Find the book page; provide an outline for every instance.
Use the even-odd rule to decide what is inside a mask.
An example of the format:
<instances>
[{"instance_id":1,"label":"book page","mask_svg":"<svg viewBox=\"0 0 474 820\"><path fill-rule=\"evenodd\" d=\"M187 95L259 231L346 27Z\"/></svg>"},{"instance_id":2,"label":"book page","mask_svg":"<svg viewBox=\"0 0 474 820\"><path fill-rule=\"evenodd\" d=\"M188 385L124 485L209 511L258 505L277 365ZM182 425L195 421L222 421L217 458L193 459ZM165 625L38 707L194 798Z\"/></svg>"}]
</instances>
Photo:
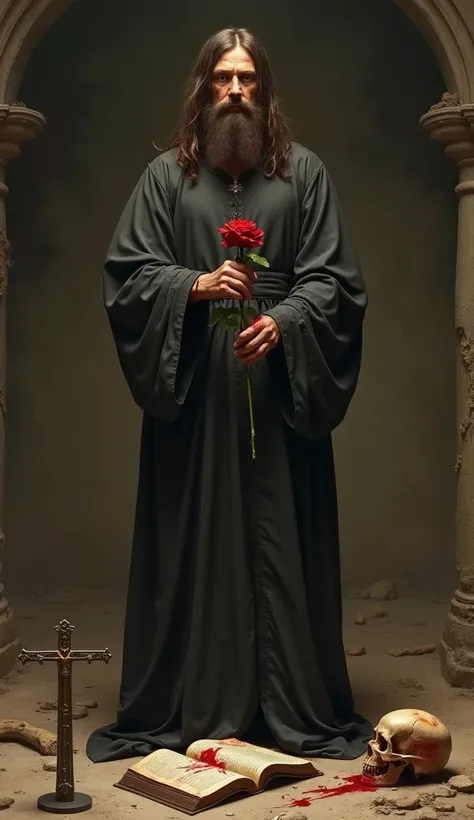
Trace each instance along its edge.
<instances>
[{"instance_id":1,"label":"book page","mask_svg":"<svg viewBox=\"0 0 474 820\"><path fill-rule=\"evenodd\" d=\"M271 764L292 765L302 765L307 766L307 764L313 762L308 758L304 758L291 755L275 750L253 745L234 738L228 738L219 742L223 745L230 746L242 749L242 751L247 750L247 754L257 755L263 760L264 754L267 759L267 765Z\"/></svg>"},{"instance_id":2,"label":"book page","mask_svg":"<svg viewBox=\"0 0 474 820\"><path fill-rule=\"evenodd\" d=\"M218 768L195 760L170 750L158 750L132 766L129 770L160 783L164 783L193 795L202 797L217 791L224 786L232 782L241 780L241 775L229 772L224 768Z\"/></svg>"},{"instance_id":3,"label":"book page","mask_svg":"<svg viewBox=\"0 0 474 820\"><path fill-rule=\"evenodd\" d=\"M266 768L272 765L291 765L296 766L301 765L307 767L310 761L265 749L233 739L220 741L210 740L203 740L197 741L190 745L186 752L187 756L199 761L204 760L214 766L218 766L252 779L258 787L260 779Z\"/></svg>"}]
</instances>

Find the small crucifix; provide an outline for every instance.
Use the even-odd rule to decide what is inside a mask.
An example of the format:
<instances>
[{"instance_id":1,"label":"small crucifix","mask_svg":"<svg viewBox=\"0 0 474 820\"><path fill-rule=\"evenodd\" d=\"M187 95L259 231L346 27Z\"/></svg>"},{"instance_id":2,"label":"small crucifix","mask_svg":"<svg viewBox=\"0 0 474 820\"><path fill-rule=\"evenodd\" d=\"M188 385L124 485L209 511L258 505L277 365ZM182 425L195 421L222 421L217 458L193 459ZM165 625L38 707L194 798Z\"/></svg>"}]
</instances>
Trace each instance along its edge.
<instances>
[{"instance_id":1,"label":"small crucifix","mask_svg":"<svg viewBox=\"0 0 474 820\"><path fill-rule=\"evenodd\" d=\"M77 813L91 809L92 799L89 795L75 792L74 781L72 710L72 666L74 661L86 661L90 664L94 661L110 662L111 654L107 648L102 650L72 650L71 635L75 628L67 620L63 620L54 628L58 635L58 646L56 650L36 651L22 650L18 658L21 663L36 662L42 665L45 661L53 661L57 663L58 677L57 720L57 763L56 792L39 796L37 806L43 811L60 814Z\"/></svg>"},{"instance_id":2,"label":"small crucifix","mask_svg":"<svg viewBox=\"0 0 474 820\"><path fill-rule=\"evenodd\" d=\"M243 187L239 181L237 180L239 179L234 179L232 183L229 186L229 191L235 195L242 192L243 191Z\"/></svg>"}]
</instances>

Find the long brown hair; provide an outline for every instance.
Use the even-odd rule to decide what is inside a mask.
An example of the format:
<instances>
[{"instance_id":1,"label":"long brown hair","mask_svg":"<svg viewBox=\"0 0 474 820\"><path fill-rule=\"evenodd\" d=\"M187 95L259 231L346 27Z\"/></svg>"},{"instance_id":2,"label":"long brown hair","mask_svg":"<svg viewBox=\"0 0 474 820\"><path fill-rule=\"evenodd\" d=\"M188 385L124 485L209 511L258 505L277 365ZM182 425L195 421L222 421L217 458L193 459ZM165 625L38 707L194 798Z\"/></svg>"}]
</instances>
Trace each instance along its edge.
<instances>
[{"instance_id":1,"label":"long brown hair","mask_svg":"<svg viewBox=\"0 0 474 820\"><path fill-rule=\"evenodd\" d=\"M257 75L257 93L256 102L263 108L265 125L264 132L263 169L267 177L278 175L285 179L289 177L287 162L291 146L289 125L280 108L279 102L276 96L274 78L266 51L256 36L246 29L229 27L214 34L205 42L197 56L186 84L185 99L177 126L171 140L171 147L177 149L177 161L185 170L189 179L194 181L198 178L200 149L202 140L201 121L201 114L210 100L212 75L215 66L225 52L239 46L248 52L254 63Z\"/></svg>"}]
</instances>

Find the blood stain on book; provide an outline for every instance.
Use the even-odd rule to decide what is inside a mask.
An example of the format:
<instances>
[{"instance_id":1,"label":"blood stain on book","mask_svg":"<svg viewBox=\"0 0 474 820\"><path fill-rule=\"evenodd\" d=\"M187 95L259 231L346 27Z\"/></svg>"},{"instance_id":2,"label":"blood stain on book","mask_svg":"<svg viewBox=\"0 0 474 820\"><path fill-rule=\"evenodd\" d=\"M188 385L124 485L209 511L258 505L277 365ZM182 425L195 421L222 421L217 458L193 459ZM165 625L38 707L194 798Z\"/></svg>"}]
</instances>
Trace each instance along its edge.
<instances>
[{"instance_id":1,"label":"blood stain on book","mask_svg":"<svg viewBox=\"0 0 474 820\"><path fill-rule=\"evenodd\" d=\"M200 763L196 761L195 761L190 762L190 763L180 767L181 768L185 771L187 772L194 771L202 771L209 767L204 763Z\"/></svg>"},{"instance_id":2,"label":"blood stain on book","mask_svg":"<svg viewBox=\"0 0 474 820\"><path fill-rule=\"evenodd\" d=\"M228 738L223 741L221 741L227 745L230 745L243 747L247 747L248 744L236 738Z\"/></svg>"},{"instance_id":3,"label":"blood stain on book","mask_svg":"<svg viewBox=\"0 0 474 820\"><path fill-rule=\"evenodd\" d=\"M377 790L378 786L374 780L363 775L353 775L342 778L341 783L333 787L323 786L316 789L303 792L303 795L311 795L293 800L289 805L294 808L307 807L317 800L356 792L360 793L373 792Z\"/></svg>"},{"instance_id":4,"label":"blood stain on book","mask_svg":"<svg viewBox=\"0 0 474 820\"><path fill-rule=\"evenodd\" d=\"M220 750L220 746L219 748L211 748L205 749L199 753L197 760L200 762L208 765L222 770L226 770L226 766L224 762L217 760L217 754Z\"/></svg>"}]
</instances>

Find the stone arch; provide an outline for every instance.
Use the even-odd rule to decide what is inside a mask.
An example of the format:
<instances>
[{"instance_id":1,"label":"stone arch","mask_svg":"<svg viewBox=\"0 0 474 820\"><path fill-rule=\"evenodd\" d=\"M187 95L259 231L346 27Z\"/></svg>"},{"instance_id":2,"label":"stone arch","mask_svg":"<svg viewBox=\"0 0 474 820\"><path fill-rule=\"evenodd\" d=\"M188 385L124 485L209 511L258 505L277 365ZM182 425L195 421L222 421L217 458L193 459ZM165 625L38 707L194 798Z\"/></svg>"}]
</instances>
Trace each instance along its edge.
<instances>
[{"instance_id":1,"label":"stone arch","mask_svg":"<svg viewBox=\"0 0 474 820\"><path fill-rule=\"evenodd\" d=\"M460 2L455 0L393 0L421 32L429 44L437 60L443 75L447 89L450 93L458 95L461 102L472 102L474 98L474 37L459 9Z\"/></svg>"},{"instance_id":2,"label":"stone arch","mask_svg":"<svg viewBox=\"0 0 474 820\"><path fill-rule=\"evenodd\" d=\"M471 0L393 0L423 34L435 55L445 80L447 95L420 119L428 136L444 145L446 153L458 165L460 180L456 192L459 198L459 220L456 287L456 326L458 342L458 376L457 409L459 432L457 523L457 546L459 573L459 588L455 591L441 645L441 658L444 675L452 684L474 688L474 468L474 311L474 233L471 228L474 223L474 11ZM3 326L5 309L3 296L6 282L6 251L4 196L8 193L3 177L9 161L20 154L22 144L38 135L46 122L42 115L16 102L24 70L34 48L54 22L77 0L0 0L0 551L4 541L2 529L4 423L3 364L5 355ZM0 582L0 677L10 670L18 654L19 644L15 632L13 615Z\"/></svg>"},{"instance_id":3,"label":"stone arch","mask_svg":"<svg viewBox=\"0 0 474 820\"><path fill-rule=\"evenodd\" d=\"M35 47L47 31L53 24L70 6L74 0L1 0L0 5L0 102L9 104L17 99L17 95L21 82L24 70Z\"/></svg>"}]
</instances>

